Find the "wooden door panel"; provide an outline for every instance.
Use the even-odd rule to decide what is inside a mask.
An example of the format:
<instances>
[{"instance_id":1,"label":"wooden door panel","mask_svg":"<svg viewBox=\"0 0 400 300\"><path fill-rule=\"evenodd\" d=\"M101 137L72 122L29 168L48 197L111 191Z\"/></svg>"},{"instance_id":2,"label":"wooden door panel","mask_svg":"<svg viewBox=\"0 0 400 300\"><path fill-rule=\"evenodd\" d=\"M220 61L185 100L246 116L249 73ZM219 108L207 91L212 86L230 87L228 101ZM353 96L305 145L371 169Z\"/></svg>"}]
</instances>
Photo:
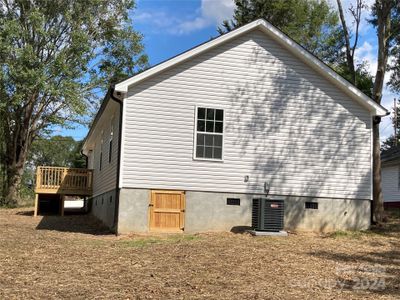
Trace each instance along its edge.
<instances>
[{"instance_id":1,"label":"wooden door panel","mask_svg":"<svg viewBox=\"0 0 400 300\"><path fill-rule=\"evenodd\" d=\"M184 218L185 200L185 196L184 192L178 191L151 191L150 210L150 231L182 231L184 228Z\"/></svg>"}]
</instances>

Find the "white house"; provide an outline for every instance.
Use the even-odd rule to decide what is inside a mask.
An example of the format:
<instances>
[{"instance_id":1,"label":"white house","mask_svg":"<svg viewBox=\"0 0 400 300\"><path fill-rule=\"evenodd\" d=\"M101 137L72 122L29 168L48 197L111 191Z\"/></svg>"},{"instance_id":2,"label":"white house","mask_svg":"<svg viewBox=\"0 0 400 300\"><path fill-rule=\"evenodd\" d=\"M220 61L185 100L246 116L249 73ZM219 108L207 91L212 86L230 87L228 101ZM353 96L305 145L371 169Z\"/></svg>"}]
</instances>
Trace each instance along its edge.
<instances>
[{"instance_id":1,"label":"white house","mask_svg":"<svg viewBox=\"0 0 400 300\"><path fill-rule=\"evenodd\" d=\"M385 208L400 208L400 147L395 147L381 154L382 170L382 188L384 203Z\"/></svg>"},{"instance_id":2,"label":"white house","mask_svg":"<svg viewBox=\"0 0 400 300\"><path fill-rule=\"evenodd\" d=\"M370 204L372 197L372 122L388 114L387 110L373 101L284 34L264 20L258 20L203 44L115 85L106 96L83 146L83 151L88 157L89 167L94 169L94 192L92 202L92 213L119 233L158 231L179 231L192 232L216 230L230 230L237 226L250 226L252 199L269 193L268 198L285 200L285 225L287 229L313 230L364 229L370 226Z\"/></svg>"}]
</instances>

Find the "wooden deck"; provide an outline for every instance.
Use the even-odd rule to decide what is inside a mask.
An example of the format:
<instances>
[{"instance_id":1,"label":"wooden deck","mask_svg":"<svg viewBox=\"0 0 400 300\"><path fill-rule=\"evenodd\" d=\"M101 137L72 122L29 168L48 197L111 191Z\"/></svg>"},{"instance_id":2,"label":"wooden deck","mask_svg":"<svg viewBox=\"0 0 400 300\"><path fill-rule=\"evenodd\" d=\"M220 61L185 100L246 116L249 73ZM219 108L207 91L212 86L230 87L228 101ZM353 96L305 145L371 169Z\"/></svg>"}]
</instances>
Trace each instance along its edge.
<instances>
[{"instance_id":1,"label":"wooden deck","mask_svg":"<svg viewBox=\"0 0 400 300\"><path fill-rule=\"evenodd\" d=\"M93 183L93 171L89 169L59 167L39 166L36 171L36 184L35 191L36 195L35 200L35 216L37 215L40 195L59 194L61 201L61 215L63 215L64 207L64 196L79 196L86 197L92 195Z\"/></svg>"}]
</instances>

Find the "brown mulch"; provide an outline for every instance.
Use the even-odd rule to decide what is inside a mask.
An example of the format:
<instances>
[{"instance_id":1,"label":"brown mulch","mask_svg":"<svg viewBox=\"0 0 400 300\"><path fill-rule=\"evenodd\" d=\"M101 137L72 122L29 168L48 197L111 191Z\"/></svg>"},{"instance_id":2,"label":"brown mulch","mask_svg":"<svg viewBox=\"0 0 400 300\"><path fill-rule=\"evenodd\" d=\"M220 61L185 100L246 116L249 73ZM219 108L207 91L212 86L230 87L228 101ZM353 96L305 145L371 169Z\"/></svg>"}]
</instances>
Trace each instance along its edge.
<instances>
[{"instance_id":1,"label":"brown mulch","mask_svg":"<svg viewBox=\"0 0 400 300\"><path fill-rule=\"evenodd\" d=\"M81 215L32 217L32 209L0 209L0 299L244 299L400 299L400 219L393 219L383 228L363 233L338 233L327 235L297 233L284 237L252 237L248 234L212 233L194 235L148 236L114 236L88 215Z\"/></svg>"}]
</instances>

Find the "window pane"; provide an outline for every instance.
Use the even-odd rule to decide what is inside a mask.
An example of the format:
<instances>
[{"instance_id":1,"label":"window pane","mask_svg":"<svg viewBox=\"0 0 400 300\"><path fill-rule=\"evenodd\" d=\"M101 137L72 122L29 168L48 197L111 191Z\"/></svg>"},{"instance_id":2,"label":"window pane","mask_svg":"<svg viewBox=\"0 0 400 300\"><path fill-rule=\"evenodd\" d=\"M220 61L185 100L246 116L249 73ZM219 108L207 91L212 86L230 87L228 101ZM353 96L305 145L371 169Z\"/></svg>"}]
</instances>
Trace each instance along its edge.
<instances>
[{"instance_id":1,"label":"window pane","mask_svg":"<svg viewBox=\"0 0 400 300\"><path fill-rule=\"evenodd\" d=\"M213 135L206 135L205 138L205 145L208 146L213 146Z\"/></svg>"},{"instance_id":2,"label":"window pane","mask_svg":"<svg viewBox=\"0 0 400 300\"><path fill-rule=\"evenodd\" d=\"M215 120L222 121L223 121L223 110L216 110L216 113Z\"/></svg>"},{"instance_id":3,"label":"window pane","mask_svg":"<svg viewBox=\"0 0 400 300\"><path fill-rule=\"evenodd\" d=\"M214 117L215 109L211 109L207 108L207 120L214 120Z\"/></svg>"},{"instance_id":4,"label":"window pane","mask_svg":"<svg viewBox=\"0 0 400 300\"><path fill-rule=\"evenodd\" d=\"M197 123L197 131L199 131L204 132L205 130L205 121L203 121L199 120Z\"/></svg>"},{"instance_id":5,"label":"window pane","mask_svg":"<svg viewBox=\"0 0 400 300\"><path fill-rule=\"evenodd\" d=\"M109 163L111 163L112 157L112 140L110 140L109 143Z\"/></svg>"},{"instance_id":6,"label":"window pane","mask_svg":"<svg viewBox=\"0 0 400 300\"><path fill-rule=\"evenodd\" d=\"M224 132L223 131L223 122L215 122L215 132L220 133Z\"/></svg>"},{"instance_id":7,"label":"window pane","mask_svg":"<svg viewBox=\"0 0 400 300\"><path fill-rule=\"evenodd\" d=\"M197 134L197 145L202 145L202 147L205 143L204 138L205 140L205 135L203 134Z\"/></svg>"},{"instance_id":8,"label":"window pane","mask_svg":"<svg viewBox=\"0 0 400 300\"><path fill-rule=\"evenodd\" d=\"M197 146L196 151L196 157L201 158L205 157L204 156L204 147L202 146Z\"/></svg>"},{"instance_id":9,"label":"window pane","mask_svg":"<svg viewBox=\"0 0 400 300\"><path fill-rule=\"evenodd\" d=\"M214 150L213 154L213 158L218 159L222 159L222 148L214 147L213 150Z\"/></svg>"},{"instance_id":10,"label":"window pane","mask_svg":"<svg viewBox=\"0 0 400 300\"><path fill-rule=\"evenodd\" d=\"M206 158L213 158L213 148L211 147L205 147L205 151L204 156Z\"/></svg>"},{"instance_id":11,"label":"window pane","mask_svg":"<svg viewBox=\"0 0 400 300\"><path fill-rule=\"evenodd\" d=\"M205 110L207 109L203 108L198 108L198 117L196 118L201 119L205 119Z\"/></svg>"},{"instance_id":12,"label":"window pane","mask_svg":"<svg viewBox=\"0 0 400 300\"><path fill-rule=\"evenodd\" d=\"M214 132L214 122L212 121L207 121L206 124L206 132Z\"/></svg>"},{"instance_id":13,"label":"window pane","mask_svg":"<svg viewBox=\"0 0 400 300\"><path fill-rule=\"evenodd\" d=\"M214 146L217 147L222 147L222 136L220 135L215 135L214 138Z\"/></svg>"}]
</instances>

